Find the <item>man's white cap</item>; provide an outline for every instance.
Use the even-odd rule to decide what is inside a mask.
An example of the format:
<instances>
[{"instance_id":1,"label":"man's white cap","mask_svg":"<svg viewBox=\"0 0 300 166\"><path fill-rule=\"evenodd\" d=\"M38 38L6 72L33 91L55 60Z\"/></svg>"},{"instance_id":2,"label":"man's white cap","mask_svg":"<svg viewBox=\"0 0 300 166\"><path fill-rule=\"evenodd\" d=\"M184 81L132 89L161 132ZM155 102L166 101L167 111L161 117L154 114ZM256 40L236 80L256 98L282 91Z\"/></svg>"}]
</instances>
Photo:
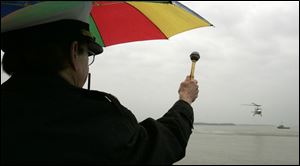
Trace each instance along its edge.
<instances>
[{"instance_id":1,"label":"man's white cap","mask_svg":"<svg viewBox=\"0 0 300 166\"><path fill-rule=\"evenodd\" d=\"M74 35L70 33L77 30L80 35L85 36L91 38L91 42L89 45L90 49L97 54L101 53L103 51L101 46L94 41L89 32L89 17L92 6L92 1L49 1L47 2L40 2L36 4L25 7L14 12L9 14L1 19L1 40L1 48L5 50L12 46L8 46L12 44L11 39L16 41L23 37L27 37L29 41L32 39L36 40L36 42L44 40L48 38L51 40L51 38L60 37L64 37L64 35Z\"/></svg>"}]
</instances>

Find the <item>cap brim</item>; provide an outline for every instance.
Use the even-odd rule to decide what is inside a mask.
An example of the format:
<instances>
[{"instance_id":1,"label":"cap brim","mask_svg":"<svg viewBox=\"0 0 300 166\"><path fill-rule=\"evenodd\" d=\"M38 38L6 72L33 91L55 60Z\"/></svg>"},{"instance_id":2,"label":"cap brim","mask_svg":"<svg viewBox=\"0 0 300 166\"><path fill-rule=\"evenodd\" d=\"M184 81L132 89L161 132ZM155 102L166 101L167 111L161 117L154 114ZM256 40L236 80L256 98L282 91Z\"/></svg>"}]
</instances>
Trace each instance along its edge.
<instances>
[{"instance_id":1,"label":"cap brim","mask_svg":"<svg viewBox=\"0 0 300 166\"><path fill-rule=\"evenodd\" d=\"M88 45L88 47L94 54L95 52L95 55L101 54L103 51L102 45L101 47L98 43L97 43L93 41L94 42L90 42Z\"/></svg>"}]
</instances>

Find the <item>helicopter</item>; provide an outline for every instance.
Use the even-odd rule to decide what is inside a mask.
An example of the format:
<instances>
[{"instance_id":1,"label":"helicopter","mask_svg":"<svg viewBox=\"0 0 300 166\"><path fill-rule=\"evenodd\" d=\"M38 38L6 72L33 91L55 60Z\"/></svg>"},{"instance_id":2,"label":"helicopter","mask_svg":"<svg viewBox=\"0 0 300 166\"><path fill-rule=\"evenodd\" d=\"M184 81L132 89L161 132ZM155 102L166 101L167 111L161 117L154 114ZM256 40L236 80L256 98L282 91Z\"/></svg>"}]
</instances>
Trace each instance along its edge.
<instances>
[{"instance_id":1,"label":"helicopter","mask_svg":"<svg viewBox=\"0 0 300 166\"><path fill-rule=\"evenodd\" d=\"M244 105L251 106L255 106L253 113L253 116L258 115L260 115L262 118L262 108L261 107L262 105L257 104L253 102L250 104L241 104Z\"/></svg>"}]
</instances>

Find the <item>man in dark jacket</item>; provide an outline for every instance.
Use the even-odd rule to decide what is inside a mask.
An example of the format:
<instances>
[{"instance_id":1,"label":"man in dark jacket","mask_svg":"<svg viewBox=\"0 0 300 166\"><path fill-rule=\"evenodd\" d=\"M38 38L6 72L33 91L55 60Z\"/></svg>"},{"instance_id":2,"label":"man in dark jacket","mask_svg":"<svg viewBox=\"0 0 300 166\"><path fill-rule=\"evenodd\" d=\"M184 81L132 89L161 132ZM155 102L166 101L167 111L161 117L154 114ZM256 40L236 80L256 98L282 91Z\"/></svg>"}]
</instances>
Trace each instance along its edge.
<instances>
[{"instance_id":1,"label":"man in dark jacket","mask_svg":"<svg viewBox=\"0 0 300 166\"><path fill-rule=\"evenodd\" d=\"M185 151L193 126L193 110L190 104L197 98L198 92L197 80L191 80L188 76L181 84L179 90L179 98L166 114L156 120L149 118L139 123L131 112L122 105L114 96L103 92L86 90L82 88L88 75L88 58L102 52L102 48L94 40L90 34L87 21L77 18L87 18L89 13L88 2L73 2L80 7L76 10L66 11L68 16L81 14L87 17L75 17L71 19L59 18L33 25L24 24L17 27L6 23L7 20L1 19L1 48L5 53L3 57L3 70L11 75L10 79L1 85L1 164L124 164L128 163L135 164L171 164L185 157ZM13 16L9 20L14 20Z\"/></svg>"}]
</instances>

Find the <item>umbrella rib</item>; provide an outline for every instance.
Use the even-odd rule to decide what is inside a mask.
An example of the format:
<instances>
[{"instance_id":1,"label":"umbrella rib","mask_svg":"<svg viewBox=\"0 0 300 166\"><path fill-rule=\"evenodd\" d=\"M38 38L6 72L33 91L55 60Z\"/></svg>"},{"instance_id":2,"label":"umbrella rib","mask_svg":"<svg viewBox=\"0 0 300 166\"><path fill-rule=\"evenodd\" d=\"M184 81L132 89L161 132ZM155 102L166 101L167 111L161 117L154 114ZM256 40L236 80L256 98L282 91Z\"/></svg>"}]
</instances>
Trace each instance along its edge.
<instances>
[{"instance_id":1,"label":"umbrella rib","mask_svg":"<svg viewBox=\"0 0 300 166\"><path fill-rule=\"evenodd\" d=\"M100 4L96 2L93 2L93 5L100 6L107 6L116 4L125 3L123 2L112 2L104 4Z\"/></svg>"},{"instance_id":2,"label":"umbrella rib","mask_svg":"<svg viewBox=\"0 0 300 166\"><path fill-rule=\"evenodd\" d=\"M187 7L181 3L177 1L171 1L173 5L179 6L180 7L184 9L192 14L197 17L198 17L204 21L211 26L215 26L212 24L204 18L198 14Z\"/></svg>"},{"instance_id":3,"label":"umbrella rib","mask_svg":"<svg viewBox=\"0 0 300 166\"><path fill-rule=\"evenodd\" d=\"M166 39L169 39L162 31L157 25L152 22L152 20L151 20L137 8L129 3L126 2L126 4L127 4L134 8L142 15L154 25L161 33L162 34L164 35Z\"/></svg>"}]
</instances>

